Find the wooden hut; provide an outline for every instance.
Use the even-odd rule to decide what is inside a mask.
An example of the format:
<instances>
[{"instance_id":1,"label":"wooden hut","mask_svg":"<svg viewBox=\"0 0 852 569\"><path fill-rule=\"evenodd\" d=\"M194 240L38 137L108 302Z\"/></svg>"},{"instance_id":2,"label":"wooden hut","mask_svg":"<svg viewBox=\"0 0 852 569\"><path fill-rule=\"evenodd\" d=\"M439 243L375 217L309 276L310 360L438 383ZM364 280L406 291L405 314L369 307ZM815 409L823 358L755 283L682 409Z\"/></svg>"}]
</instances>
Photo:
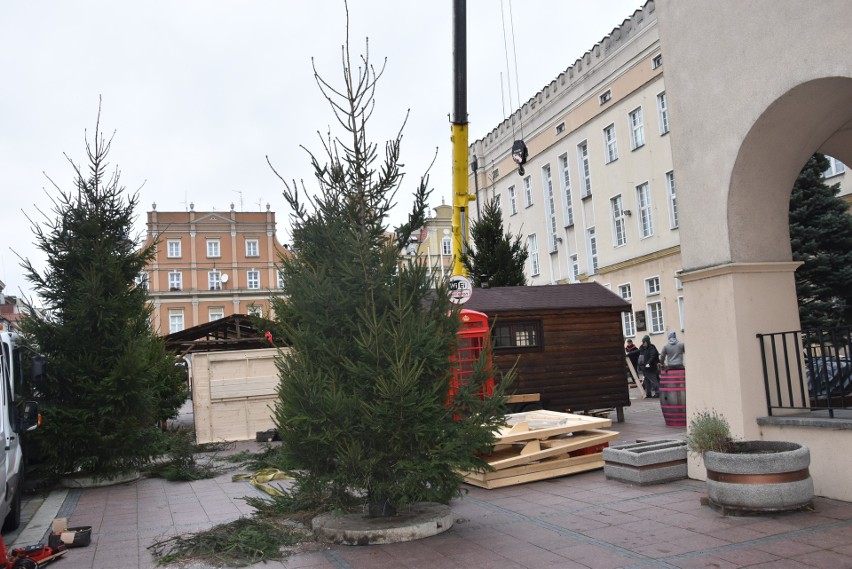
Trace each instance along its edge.
<instances>
[{"instance_id":1,"label":"wooden hut","mask_svg":"<svg viewBox=\"0 0 852 569\"><path fill-rule=\"evenodd\" d=\"M274 348L262 330L258 330L252 322L261 322L246 315L236 314L171 334L164 338L167 349L175 353L186 362L191 395L196 441L201 443L255 439L258 435L274 427L273 410L277 398L278 374L275 362L277 356L290 348Z\"/></svg>"},{"instance_id":2,"label":"wooden hut","mask_svg":"<svg viewBox=\"0 0 852 569\"><path fill-rule=\"evenodd\" d=\"M632 310L630 304L608 289L596 282L545 286L477 288L463 307L485 313L492 327L493 358L498 367L504 371L516 364L517 377L509 392L516 394L540 393L542 407L554 411L578 413L610 408L616 409L619 421L623 421L623 407L630 405L629 388L626 378L621 319L621 312Z\"/></svg>"}]
</instances>

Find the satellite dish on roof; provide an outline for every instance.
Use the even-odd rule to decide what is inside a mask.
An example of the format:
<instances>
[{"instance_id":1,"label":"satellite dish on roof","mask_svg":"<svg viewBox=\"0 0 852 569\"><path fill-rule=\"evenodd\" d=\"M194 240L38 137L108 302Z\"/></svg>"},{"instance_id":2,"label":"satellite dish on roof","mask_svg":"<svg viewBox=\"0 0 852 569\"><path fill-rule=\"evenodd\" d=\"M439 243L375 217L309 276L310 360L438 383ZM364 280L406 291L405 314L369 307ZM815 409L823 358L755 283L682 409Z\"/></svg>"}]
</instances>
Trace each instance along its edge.
<instances>
[{"instance_id":1,"label":"satellite dish on roof","mask_svg":"<svg viewBox=\"0 0 852 569\"><path fill-rule=\"evenodd\" d=\"M222 274L221 277L221 282L223 283L227 283L229 278L228 274Z\"/></svg>"}]
</instances>

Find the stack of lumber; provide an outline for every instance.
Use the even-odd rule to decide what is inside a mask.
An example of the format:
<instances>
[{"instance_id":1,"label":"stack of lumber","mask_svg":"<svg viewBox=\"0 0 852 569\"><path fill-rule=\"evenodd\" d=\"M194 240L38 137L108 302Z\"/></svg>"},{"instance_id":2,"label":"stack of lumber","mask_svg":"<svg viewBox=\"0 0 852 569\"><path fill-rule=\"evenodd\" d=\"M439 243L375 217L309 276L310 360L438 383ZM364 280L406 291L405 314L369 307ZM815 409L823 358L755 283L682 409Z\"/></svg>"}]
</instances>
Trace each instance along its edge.
<instances>
[{"instance_id":1,"label":"stack of lumber","mask_svg":"<svg viewBox=\"0 0 852 569\"><path fill-rule=\"evenodd\" d=\"M604 464L602 452L609 442L617 438L619 433L602 429L612 425L611 419L542 410L506 415L506 424L498 433L499 439L491 454L484 457L494 470L486 472L463 472L465 482L483 488L492 489L602 468Z\"/></svg>"}]
</instances>

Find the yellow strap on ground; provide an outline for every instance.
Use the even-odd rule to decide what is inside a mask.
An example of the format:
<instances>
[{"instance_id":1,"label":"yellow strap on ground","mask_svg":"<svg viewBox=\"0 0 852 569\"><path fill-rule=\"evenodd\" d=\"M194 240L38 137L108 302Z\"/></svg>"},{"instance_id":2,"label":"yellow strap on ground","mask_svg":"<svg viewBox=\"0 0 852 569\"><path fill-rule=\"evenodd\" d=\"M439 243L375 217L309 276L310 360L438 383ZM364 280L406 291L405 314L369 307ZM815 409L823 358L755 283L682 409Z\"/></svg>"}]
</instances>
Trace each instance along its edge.
<instances>
[{"instance_id":1,"label":"yellow strap on ground","mask_svg":"<svg viewBox=\"0 0 852 569\"><path fill-rule=\"evenodd\" d=\"M254 473L240 474L236 474L232 476L232 481L239 481L248 480L251 485L272 496L281 496L285 495L281 491L267 483L273 480L292 479L292 476L285 472L274 468L265 468Z\"/></svg>"}]
</instances>

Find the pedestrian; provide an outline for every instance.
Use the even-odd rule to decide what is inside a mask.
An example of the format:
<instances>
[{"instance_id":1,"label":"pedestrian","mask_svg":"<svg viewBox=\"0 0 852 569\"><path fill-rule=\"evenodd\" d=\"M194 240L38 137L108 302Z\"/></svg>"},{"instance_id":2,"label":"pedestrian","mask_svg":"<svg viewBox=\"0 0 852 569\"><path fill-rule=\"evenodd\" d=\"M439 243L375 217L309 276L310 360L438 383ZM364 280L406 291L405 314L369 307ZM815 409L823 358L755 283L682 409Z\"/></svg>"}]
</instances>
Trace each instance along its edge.
<instances>
[{"instance_id":1,"label":"pedestrian","mask_svg":"<svg viewBox=\"0 0 852 569\"><path fill-rule=\"evenodd\" d=\"M684 360L685 346L683 342L677 339L676 332L673 331L668 334L668 343L664 346L660 352L660 361L663 369L684 369Z\"/></svg>"},{"instance_id":2,"label":"pedestrian","mask_svg":"<svg viewBox=\"0 0 852 569\"><path fill-rule=\"evenodd\" d=\"M625 354L632 364L634 369L638 375L639 372L639 349L634 343L632 339L627 339L625 347ZM628 374L632 382L633 380L632 374Z\"/></svg>"},{"instance_id":3,"label":"pedestrian","mask_svg":"<svg viewBox=\"0 0 852 569\"><path fill-rule=\"evenodd\" d=\"M655 346L651 343L650 337L647 335L642 338L642 342L639 349L641 365L644 377L643 384L647 397L659 398L659 352Z\"/></svg>"}]
</instances>

